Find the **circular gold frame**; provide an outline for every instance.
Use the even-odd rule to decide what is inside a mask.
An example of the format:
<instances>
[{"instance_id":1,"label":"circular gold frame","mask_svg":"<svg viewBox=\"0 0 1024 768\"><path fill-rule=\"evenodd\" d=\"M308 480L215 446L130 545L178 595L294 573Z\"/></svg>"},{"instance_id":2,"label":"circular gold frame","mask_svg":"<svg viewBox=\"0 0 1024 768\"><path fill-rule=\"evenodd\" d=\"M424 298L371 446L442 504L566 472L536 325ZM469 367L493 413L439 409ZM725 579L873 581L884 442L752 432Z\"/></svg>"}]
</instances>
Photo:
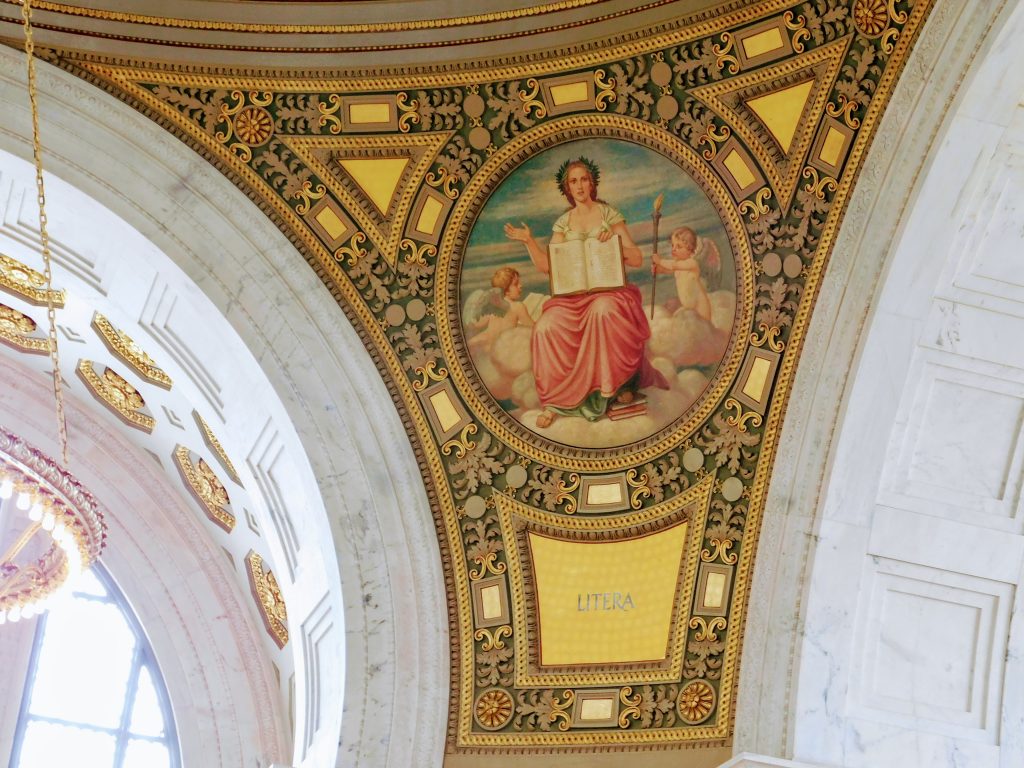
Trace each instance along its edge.
<instances>
[{"instance_id":1,"label":"circular gold frame","mask_svg":"<svg viewBox=\"0 0 1024 768\"><path fill-rule=\"evenodd\" d=\"M557 118L520 134L496 151L470 180L455 206L439 252L435 300L438 311L438 330L441 348L456 387L484 426L520 454L550 466L573 471L606 471L627 468L653 459L681 442L720 402L739 367L750 337L753 311L753 264L750 247L737 208L726 188L698 152L654 124L618 115L592 114ZM648 437L626 445L601 448L583 448L555 442L529 429L498 406L478 375L469 356L462 327L460 300L462 267L466 245L477 218L493 191L522 163L537 152L571 141L589 138L606 138L631 142L659 152L686 172L708 196L725 226L736 264L736 311L732 333L723 360L703 395L676 420Z\"/></svg>"}]
</instances>

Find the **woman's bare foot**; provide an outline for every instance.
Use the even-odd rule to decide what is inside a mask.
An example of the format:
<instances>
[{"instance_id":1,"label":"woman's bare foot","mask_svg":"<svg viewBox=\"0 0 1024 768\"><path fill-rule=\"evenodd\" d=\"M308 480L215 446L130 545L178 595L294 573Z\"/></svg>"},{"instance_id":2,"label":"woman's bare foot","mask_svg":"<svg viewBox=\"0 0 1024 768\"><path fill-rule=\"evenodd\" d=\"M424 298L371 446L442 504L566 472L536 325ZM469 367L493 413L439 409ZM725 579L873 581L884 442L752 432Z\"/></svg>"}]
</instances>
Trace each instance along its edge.
<instances>
[{"instance_id":1,"label":"woman's bare foot","mask_svg":"<svg viewBox=\"0 0 1024 768\"><path fill-rule=\"evenodd\" d=\"M635 398L635 393L630 390L624 390L620 392L616 398L616 403L626 404L631 403Z\"/></svg>"},{"instance_id":2,"label":"woman's bare foot","mask_svg":"<svg viewBox=\"0 0 1024 768\"><path fill-rule=\"evenodd\" d=\"M549 410L545 410L540 414L538 415L536 423L539 428L545 428L551 425L557 415L554 412Z\"/></svg>"}]
</instances>

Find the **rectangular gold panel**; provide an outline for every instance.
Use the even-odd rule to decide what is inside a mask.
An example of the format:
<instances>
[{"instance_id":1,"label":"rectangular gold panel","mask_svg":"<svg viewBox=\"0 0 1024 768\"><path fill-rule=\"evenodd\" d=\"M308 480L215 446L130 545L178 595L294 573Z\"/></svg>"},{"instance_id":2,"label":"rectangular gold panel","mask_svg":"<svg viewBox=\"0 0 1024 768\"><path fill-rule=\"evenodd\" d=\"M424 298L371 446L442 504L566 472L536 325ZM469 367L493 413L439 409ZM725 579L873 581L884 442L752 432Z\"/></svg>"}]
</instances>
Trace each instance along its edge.
<instances>
[{"instance_id":1,"label":"rectangular gold panel","mask_svg":"<svg viewBox=\"0 0 1024 768\"><path fill-rule=\"evenodd\" d=\"M735 180L738 186L742 189L751 185L755 180L754 174L739 153L733 150L724 158L724 164L726 168Z\"/></svg>"},{"instance_id":2,"label":"rectangular gold panel","mask_svg":"<svg viewBox=\"0 0 1024 768\"><path fill-rule=\"evenodd\" d=\"M482 609L482 617L486 620L492 619L501 615L502 611L500 588L496 585L491 585L480 590Z\"/></svg>"},{"instance_id":3,"label":"rectangular gold panel","mask_svg":"<svg viewBox=\"0 0 1024 768\"><path fill-rule=\"evenodd\" d=\"M429 401L433 407L442 431L446 432L456 425L461 420L461 416L452 402L448 392L444 390L440 390L429 397Z\"/></svg>"},{"instance_id":4,"label":"rectangular gold panel","mask_svg":"<svg viewBox=\"0 0 1024 768\"><path fill-rule=\"evenodd\" d=\"M391 105L387 102L364 102L362 103L350 103L348 106L348 114L349 122L353 124L372 124L387 123L391 121Z\"/></svg>"},{"instance_id":5,"label":"rectangular gold panel","mask_svg":"<svg viewBox=\"0 0 1024 768\"><path fill-rule=\"evenodd\" d=\"M773 27L743 39L742 44L746 58L751 59L762 54L781 49L784 45L781 30L777 27Z\"/></svg>"},{"instance_id":6,"label":"rectangular gold panel","mask_svg":"<svg viewBox=\"0 0 1024 768\"><path fill-rule=\"evenodd\" d=\"M588 83L585 79L580 81L558 85L551 85L550 92L552 102L557 106L588 101L589 94Z\"/></svg>"},{"instance_id":7,"label":"rectangular gold panel","mask_svg":"<svg viewBox=\"0 0 1024 768\"><path fill-rule=\"evenodd\" d=\"M444 206L437 198L428 195L424 200L416 225L417 230L425 234L432 234L435 232L439 218Z\"/></svg>"},{"instance_id":8,"label":"rectangular gold panel","mask_svg":"<svg viewBox=\"0 0 1024 768\"><path fill-rule=\"evenodd\" d=\"M540 665L545 666L625 663L661 660L666 658L680 565L686 533L686 523L681 523L657 533L634 539L611 542L585 542L561 540L528 533L529 547L535 569L540 643Z\"/></svg>"},{"instance_id":9,"label":"rectangular gold panel","mask_svg":"<svg viewBox=\"0 0 1024 768\"><path fill-rule=\"evenodd\" d=\"M765 387L769 373L772 367L770 361L764 358L758 357L753 359L746 381L743 386L741 392L757 402L761 402L764 398Z\"/></svg>"},{"instance_id":10,"label":"rectangular gold panel","mask_svg":"<svg viewBox=\"0 0 1024 768\"><path fill-rule=\"evenodd\" d=\"M829 126L819 153L819 157L822 161L831 166L836 166L840 158L845 139L842 133L831 126Z\"/></svg>"},{"instance_id":11,"label":"rectangular gold panel","mask_svg":"<svg viewBox=\"0 0 1024 768\"><path fill-rule=\"evenodd\" d=\"M712 572L707 575L703 600L704 607L711 609L722 607L724 601L725 589L727 581L727 577L725 573Z\"/></svg>"},{"instance_id":12,"label":"rectangular gold panel","mask_svg":"<svg viewBox=\"0 0 1024 768\"><path fill-rule=\"evenodd\" d=\"M588 505L599 506L617 504L623 502L622 485L618 482L613 483L597 484L590 485L587 490L586 502Z\"/></svg>"},{"instance_id":13,"label":"rectangular gold panel","mask_svg":"<svg viewBox=\"0 0 1024 768\"><path fill-rule=\"evenodd\" d=\"M597 720L608 720L612 715L614 703L614 699L610 698L592 698L586 699L581 703L579 721Z\"/></svg>"},{"instance_id":14,"label":"rectangular gold panel","mask_svg":"<svg viewBox=\"0 0 1024 768\"><path fill-rule=\"evenodd\" d=\"M327 207L323 207L314 218L323 228L329 237L336 240L344 234L347 228L346 224L337 215L334 211Z\"/></svg>"}]
</instances>

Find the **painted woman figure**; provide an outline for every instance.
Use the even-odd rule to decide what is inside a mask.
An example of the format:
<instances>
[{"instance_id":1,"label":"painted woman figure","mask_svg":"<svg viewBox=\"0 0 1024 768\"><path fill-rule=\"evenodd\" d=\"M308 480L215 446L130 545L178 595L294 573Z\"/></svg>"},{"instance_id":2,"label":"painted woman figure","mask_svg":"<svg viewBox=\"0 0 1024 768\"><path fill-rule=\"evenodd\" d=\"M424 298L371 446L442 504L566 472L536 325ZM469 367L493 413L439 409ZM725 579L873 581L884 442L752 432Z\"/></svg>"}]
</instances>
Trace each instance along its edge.
<instances>
[{"instance_id":1,"label":"painted woman figure","mask_svg":"<svg viewBox=\"0 0 1024 768\"><path fill-rule=\"evenodd\" d=\"M620 287L578 294L556 296L547 300L532 335L532 357L536 388L543 410L536 422L539 428L549 427L557 414L582 416L592 422L602 417L611 401L630 402L637 389L650 386L670 387L662 374L651 366L645 352L650 330L638 287L628 283ZM604 242L617 235L620 239L625 266L641 267L643 254L631 238L622 214L596 196L600 172L594 162L582 157L562 165L555 180L571 207L553 224L550 244L594 238ZM532 262L542 273L550 273L549 251L538 243L525 222L518 227L506 223L505 236L525 244Z\"/></svg>"}]
</instances>

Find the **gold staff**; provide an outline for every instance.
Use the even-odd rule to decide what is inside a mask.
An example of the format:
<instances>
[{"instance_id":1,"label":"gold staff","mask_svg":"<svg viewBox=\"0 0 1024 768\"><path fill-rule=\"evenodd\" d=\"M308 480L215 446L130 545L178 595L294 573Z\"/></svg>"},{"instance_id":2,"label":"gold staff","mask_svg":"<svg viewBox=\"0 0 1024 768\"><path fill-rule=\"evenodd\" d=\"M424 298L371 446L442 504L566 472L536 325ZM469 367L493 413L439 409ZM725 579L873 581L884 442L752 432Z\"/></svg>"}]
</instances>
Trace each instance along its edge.
<instances>
[{"instance_id":1,"label":"gold staff","mask_svg":"<svg viewBox=\"0 0 1024 768\"><path fill-rule=\"evenodd\" d=\"M654 312L656 284L657 266L656 261L658 257L658 227L661 216L661 209L663 202L663 192L654 201L652 214L653 226L652 272L651 291L651 318L653 321Z\"/></svg>"}]
</instances>

